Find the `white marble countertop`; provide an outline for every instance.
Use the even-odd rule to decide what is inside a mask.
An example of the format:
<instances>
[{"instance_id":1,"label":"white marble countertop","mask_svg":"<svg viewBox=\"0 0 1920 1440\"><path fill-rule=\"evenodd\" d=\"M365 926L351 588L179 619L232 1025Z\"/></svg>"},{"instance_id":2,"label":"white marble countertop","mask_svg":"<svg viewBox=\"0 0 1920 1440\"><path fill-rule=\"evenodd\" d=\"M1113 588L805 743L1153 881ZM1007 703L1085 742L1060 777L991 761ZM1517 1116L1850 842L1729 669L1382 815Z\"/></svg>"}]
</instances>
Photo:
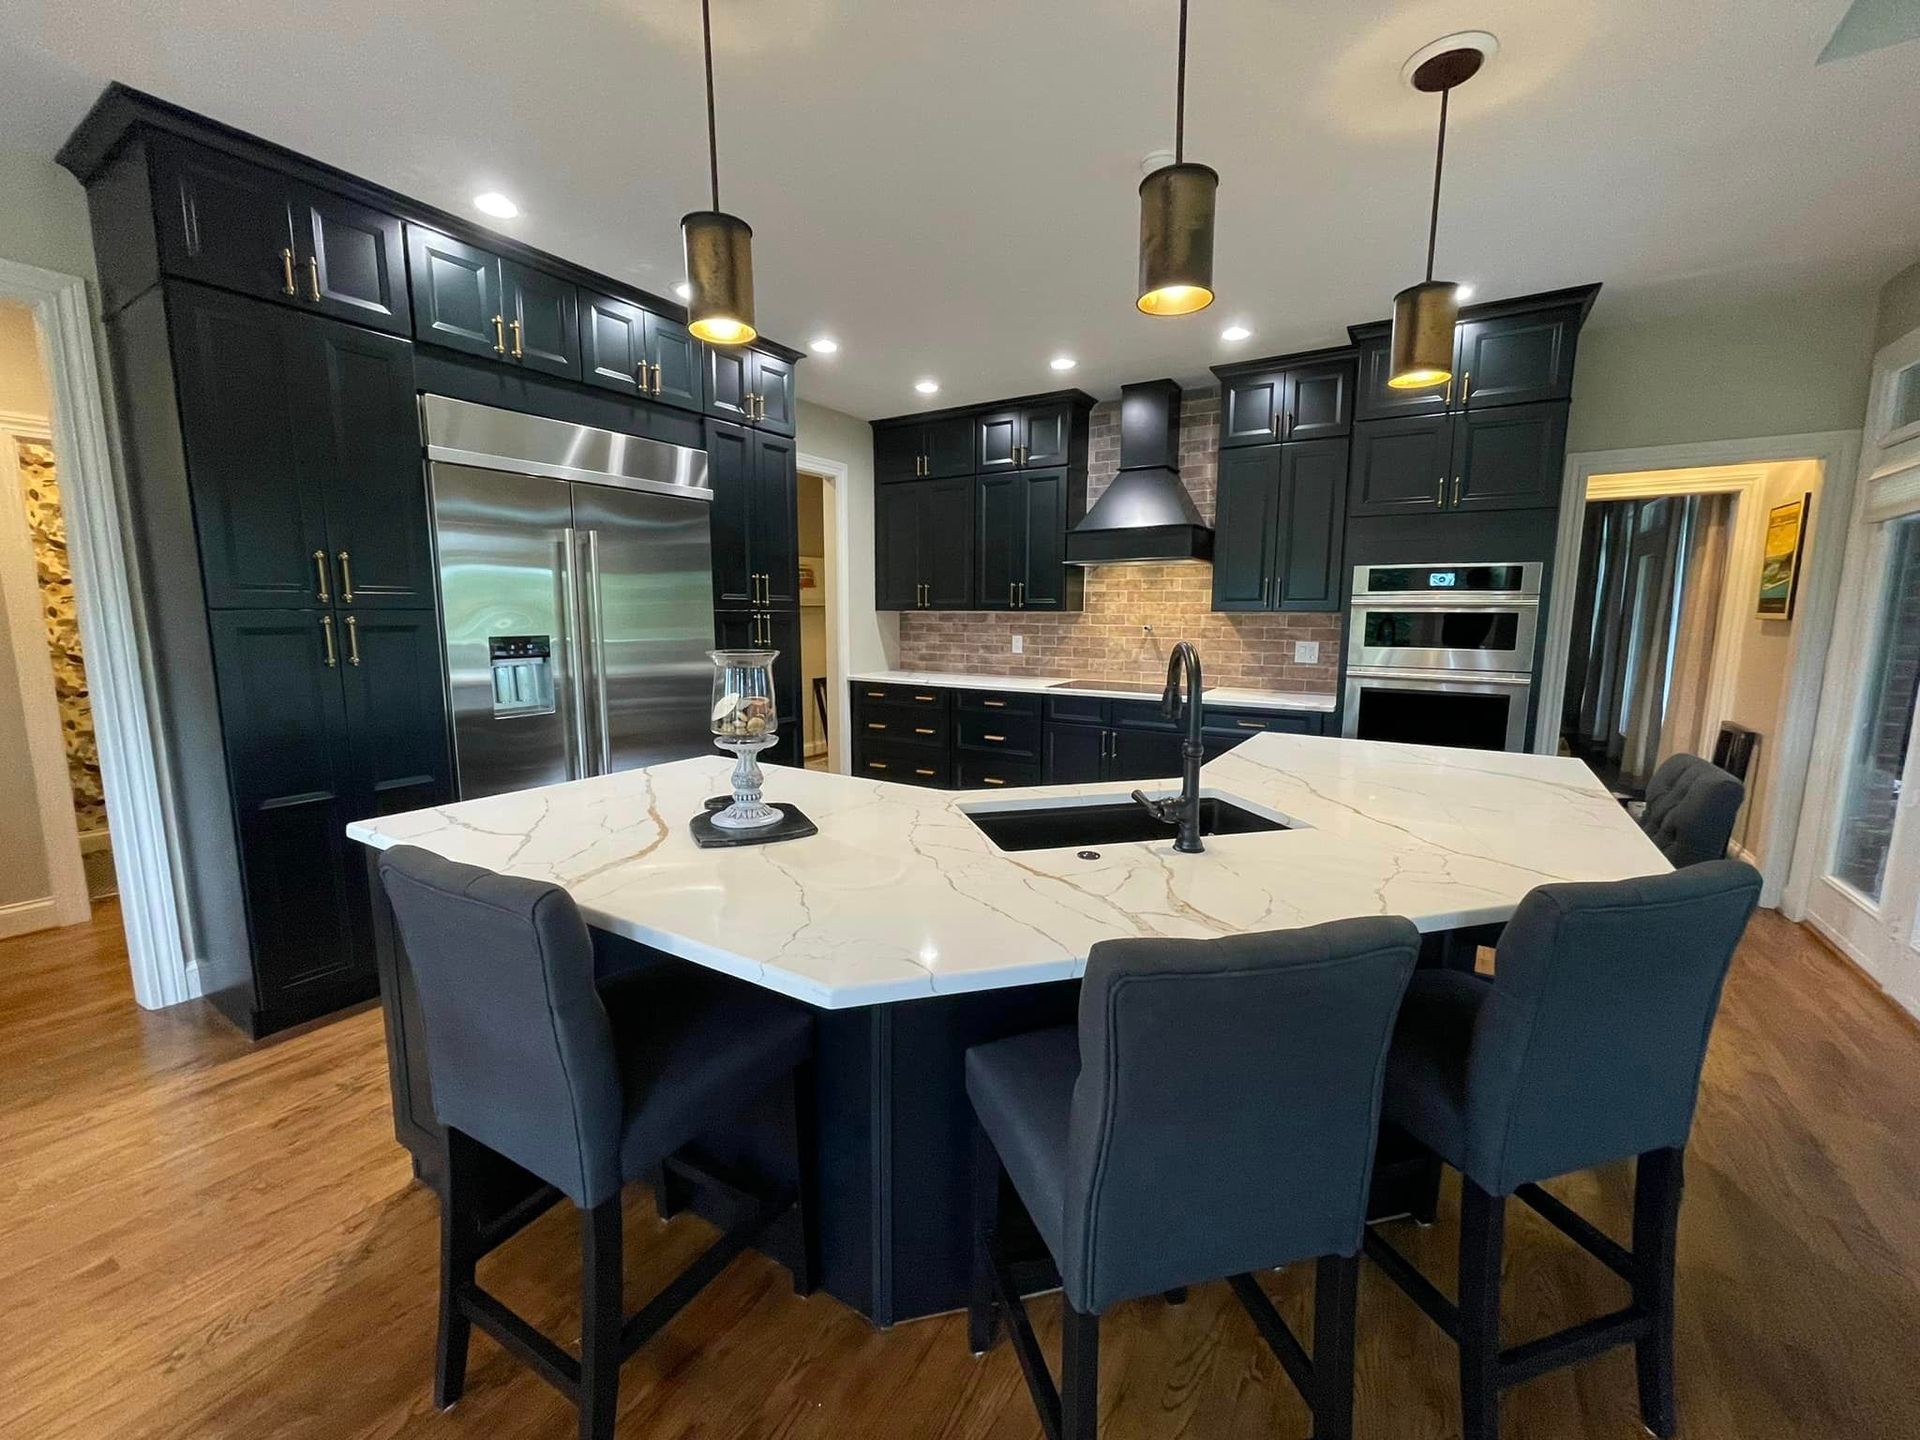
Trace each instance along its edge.
<instances>
[{"instance_id":1,"label":"white marble countertop","mask_svg":"<svg viewBox=\"0 0 1920 1440\"><path fill-rule=\"evenodd\" d=\"M1582 763L1570 759L1262 733L1203 767L1203 789L1296 825L1287 831L1207 837L1205 855L1180 856L1168 841L1099 845L1092 861L1070 848L1002 853L966 815L967 808L1056 805L1078 797L1125 798L1123 783L952 793L814 771L768 768L768 798L796 803L820 826L818 836L769 846L700 850L687 825L706 797L723 791L732 760L722 755L353 823L348 835L377 849L408 842L453 859L565 885L591 924L828 1009L1078 977L1096 941L1131 936L1198 937L1292 927L1359 915L1403 914L1428 931L1503 920L1535 884L1665 873L1669 864Z\"/></svg>"},{"instance_id":2,"label":"white marble countertop","mask_svg":"<svg viewBox=\"0 0 1920 1440\"><path fill-rule=\"evenodd\" d=\"M850 682L1092 696L1105 698L1154 699L1159 694L1096 685L1066 684L1069 678L1032 675L994 675L924 671L874 670L849 674ZM1337 698L1333 693L1289 692L1230 687L1207 687L1202 692L1203 704L1253 709L1294 710L1329 713L1337 708Z\"/></svg>"}]
</instances>

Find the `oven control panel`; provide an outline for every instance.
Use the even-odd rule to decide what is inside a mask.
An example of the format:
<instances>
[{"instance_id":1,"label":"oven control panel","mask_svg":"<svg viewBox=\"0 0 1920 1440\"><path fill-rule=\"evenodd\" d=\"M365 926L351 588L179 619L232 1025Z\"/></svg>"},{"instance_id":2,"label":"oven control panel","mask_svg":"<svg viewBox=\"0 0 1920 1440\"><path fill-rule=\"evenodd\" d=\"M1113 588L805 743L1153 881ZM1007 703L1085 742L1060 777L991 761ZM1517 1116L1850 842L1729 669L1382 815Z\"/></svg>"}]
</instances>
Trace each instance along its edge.
<instances>
[{"instance_id":1,"label":"oven control panel","mask_svg":"<svg viewBox=\"0 0 1920 1440\"><path fill-rule=\"evenodd\" d=\"M1365 565L1356 567L1353 593L1357 596L1402 596L1414 594L1485 595L1538 595L1541 566L1536 562L1495 564Z\"/></svg>"}]
</instances>

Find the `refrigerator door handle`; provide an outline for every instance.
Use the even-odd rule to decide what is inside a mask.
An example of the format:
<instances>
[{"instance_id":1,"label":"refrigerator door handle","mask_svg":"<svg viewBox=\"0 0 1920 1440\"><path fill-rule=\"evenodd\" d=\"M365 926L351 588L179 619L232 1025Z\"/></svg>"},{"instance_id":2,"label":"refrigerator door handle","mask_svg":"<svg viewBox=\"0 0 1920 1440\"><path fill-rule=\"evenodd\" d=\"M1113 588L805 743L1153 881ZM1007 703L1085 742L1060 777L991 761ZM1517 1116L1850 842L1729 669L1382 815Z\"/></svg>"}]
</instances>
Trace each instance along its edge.
<instances>
[{"instance_id":1,"label":"refrigerator door handle","mask_svg":"<svg viewBox=\"0 0 1920 1440\"><path fill-rule=\"evenodd\" d=\"M608 679L606 666L602 607L599 535L598 530L586 529L585 533L587 564L587 609L589 642L591 647L593 671L592 687L595 700L598 735L598 775L612 773L612 747L608 703Z\"/></svg>"},{"instance_id":2,"label":"refrigerator door handle","mask_svg":"<svg viewBox=\"0 0 1920 1440\"><path fill-rule=\"evenodd\" d=\"M573 755L568 766L569 778L582 778L589 773L589 753L584 700L585 675L582 663L581 622L576 560L579 532L571 526L560 530L561 559L562 613L566 630L565 645L569 675L568 698Z\"/></svg>"}]
</instances>

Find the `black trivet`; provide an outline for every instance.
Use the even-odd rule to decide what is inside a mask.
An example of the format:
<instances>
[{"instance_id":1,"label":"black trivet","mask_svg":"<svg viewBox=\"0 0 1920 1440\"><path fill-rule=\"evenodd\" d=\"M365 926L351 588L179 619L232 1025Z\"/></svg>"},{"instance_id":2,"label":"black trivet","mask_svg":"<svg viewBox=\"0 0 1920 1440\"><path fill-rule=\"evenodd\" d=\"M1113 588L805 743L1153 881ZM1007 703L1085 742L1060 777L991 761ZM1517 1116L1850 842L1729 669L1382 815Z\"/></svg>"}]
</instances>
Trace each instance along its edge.
<instances>
[{"instance_id":1,"label":"black trivet","mask_svg":"<svg viewBox=\"0 0 1920 1440\"><path fill-rule=\"evenodd\" d=\"M802 838L819 833L816 824L793 804L776 802L772 805L783 816L779 821L751 830L732 831L716 827L711 820L713 814L731 803L731 797L717 797L706 802L706 810L692 819L690 826L695 843L702 848L724 848L757 845Z\"/></svg>"}]
</instances>

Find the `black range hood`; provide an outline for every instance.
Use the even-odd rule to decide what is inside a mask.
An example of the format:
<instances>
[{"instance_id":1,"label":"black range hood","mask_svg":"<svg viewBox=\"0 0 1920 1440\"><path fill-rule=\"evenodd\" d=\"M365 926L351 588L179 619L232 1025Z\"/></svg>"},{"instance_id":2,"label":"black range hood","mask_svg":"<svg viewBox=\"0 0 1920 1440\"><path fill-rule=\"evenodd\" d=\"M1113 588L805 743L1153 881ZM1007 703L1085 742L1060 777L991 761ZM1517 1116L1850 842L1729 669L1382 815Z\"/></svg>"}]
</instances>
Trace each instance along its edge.
<instances>
[{"instance_id":1,"label":"black range hood","mask_svg":"<svg viewBox=\"0 0 1920 1440\"><path fill-rule=\"evenodd\" d=\"M1177 468L1181 393L1176 383L1165 379L1123 386L1121 404L1120 471L1085 516L1066 536L1066 562L1083 566L1129 563L1211 562L1214 532L1205 525L1181 482Z\"/></svg>"}]
</instances>

